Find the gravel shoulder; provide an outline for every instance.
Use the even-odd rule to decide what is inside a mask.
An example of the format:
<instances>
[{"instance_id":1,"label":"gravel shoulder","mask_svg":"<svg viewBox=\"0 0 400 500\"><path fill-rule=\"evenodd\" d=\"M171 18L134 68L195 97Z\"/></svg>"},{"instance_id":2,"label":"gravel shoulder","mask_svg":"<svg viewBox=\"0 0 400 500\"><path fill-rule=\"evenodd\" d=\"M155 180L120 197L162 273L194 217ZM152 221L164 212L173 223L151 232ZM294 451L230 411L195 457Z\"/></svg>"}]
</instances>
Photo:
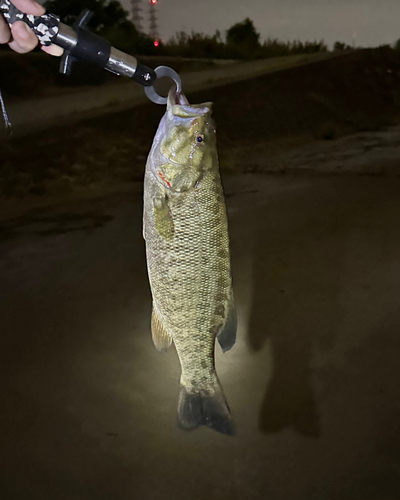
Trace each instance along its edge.
<instances>
[{"instance_id":1,"label":"gravel shoulder","mask_svg":"<svg viewBox=\"0 0 400 500\"><path fill-rule=\"evenodd\" d=\"M251 173L337 174L378 175L400 176L400 126L394 126L375 131L365 131L331 140L308 141L300 138L270 144L266 143L255 144L251 147L238 147L232 155L234 161L231 167L233 171L244 171Z\"/></svg>"}]
</instances>

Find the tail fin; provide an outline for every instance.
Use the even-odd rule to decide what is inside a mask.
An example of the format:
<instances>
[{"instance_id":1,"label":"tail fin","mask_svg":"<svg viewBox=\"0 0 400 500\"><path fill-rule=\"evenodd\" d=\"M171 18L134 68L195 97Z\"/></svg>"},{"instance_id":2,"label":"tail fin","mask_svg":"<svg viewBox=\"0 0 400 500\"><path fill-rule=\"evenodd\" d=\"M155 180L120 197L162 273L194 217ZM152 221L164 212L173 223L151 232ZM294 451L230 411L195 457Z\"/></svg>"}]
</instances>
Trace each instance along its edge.
<instances>
[{"instance_id":1,"label":"tail fin","mask_svg":"<svg viewBox=\"0 0 400 500\"><path fill-rule=\"evenodd\" d=\"M219 391L213 394L208 394L204 392L189 392L185 387L181 385L178 407L178 418L179 426L185 430L192 430L201 425L205 425L221 433L228 435L233 435L235 431L230 411L222 391Z\"/></svg>"}]
</instances>

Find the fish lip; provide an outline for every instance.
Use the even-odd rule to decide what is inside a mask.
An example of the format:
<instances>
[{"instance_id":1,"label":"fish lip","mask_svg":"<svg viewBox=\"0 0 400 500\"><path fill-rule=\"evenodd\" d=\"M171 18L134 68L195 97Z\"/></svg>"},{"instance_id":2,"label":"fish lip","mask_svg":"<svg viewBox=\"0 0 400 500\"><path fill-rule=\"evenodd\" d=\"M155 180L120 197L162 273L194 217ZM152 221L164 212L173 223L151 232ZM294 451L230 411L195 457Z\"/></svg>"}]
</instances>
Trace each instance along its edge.
<instances>
[{"instance_id":1,"label":"fish lip","mask_svg":"<svg viewBox=\"0 0 400 500\"><path fill-rule=\"evenodd\" d=\"M168 95L169 104L172 106L179 105L189 105L189 102L186 97L183 93L177 93L175 88L171 88L171 89Z\"/></svg>"},{"instance_id":2,"label":"fish lip","mask_svg":"<svg viewBox=\"0 0 400 500\"><path fill-rule=\"evenodd\" d=\"M168 95L169 104L174 107L177 103L178 105L178 95L175 88L171 88Z\"/></svg>"}]
</instances>

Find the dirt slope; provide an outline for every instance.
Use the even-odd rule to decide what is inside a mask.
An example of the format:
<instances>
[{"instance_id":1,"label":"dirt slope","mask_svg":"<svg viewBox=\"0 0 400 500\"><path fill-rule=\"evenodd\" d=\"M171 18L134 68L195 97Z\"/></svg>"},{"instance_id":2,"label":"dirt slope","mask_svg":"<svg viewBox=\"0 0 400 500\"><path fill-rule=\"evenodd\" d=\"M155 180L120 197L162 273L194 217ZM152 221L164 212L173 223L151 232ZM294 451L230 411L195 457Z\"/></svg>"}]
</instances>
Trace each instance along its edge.
<instances>
[{"instance_id":1,"label":"dirt slope","mask_svg":"<svg viewBox=\"0 0 400 500\"><path fill-rule=\"evenodd\" d=\"M400 123L400 53L386 48L356 52L345 56L262 76L254 79L194 93L188 96L192 102L214 101L214 115L217 123L221 165L225 168L246 170L246 159L251 151L272 155L320 138L331 139L343 135L364 130L371 130ZM11 140L1 145L1 190L5 196L16 195L23 196L29 193L65 192L76 187L123 182L142 178L145 160L160 117L164 111L163 107L147 104L131 110L89 120L70 126L66 126L28 137Z\"/></svg>"}]
</instances>

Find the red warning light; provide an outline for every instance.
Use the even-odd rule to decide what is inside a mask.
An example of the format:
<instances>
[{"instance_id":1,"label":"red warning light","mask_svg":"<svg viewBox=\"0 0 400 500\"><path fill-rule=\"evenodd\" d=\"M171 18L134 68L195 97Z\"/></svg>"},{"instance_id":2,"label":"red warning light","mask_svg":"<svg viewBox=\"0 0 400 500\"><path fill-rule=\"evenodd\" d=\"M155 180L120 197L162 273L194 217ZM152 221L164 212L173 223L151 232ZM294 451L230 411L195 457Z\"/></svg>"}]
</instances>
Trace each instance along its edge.
<instances>
[{"instance_id":1,"label":"red warning light","mask_svg":"<svg viewBox=\"0 0 400 500\"><path fill-rule=\"evenodd\" d=\"M150 0L150 2L152 5L156 5L157 4L157 0Z\"/></svg>"},{"instance_id":2,"label":"red warning light","mask_svg":"<svg viewBox=\"0 0 400 500\"><path fill-rule=\"evenodd\" d=\"M159 46L159 41L157 40L154 41L154 46L157 47Z\"/></svg>"}]
</instances>

